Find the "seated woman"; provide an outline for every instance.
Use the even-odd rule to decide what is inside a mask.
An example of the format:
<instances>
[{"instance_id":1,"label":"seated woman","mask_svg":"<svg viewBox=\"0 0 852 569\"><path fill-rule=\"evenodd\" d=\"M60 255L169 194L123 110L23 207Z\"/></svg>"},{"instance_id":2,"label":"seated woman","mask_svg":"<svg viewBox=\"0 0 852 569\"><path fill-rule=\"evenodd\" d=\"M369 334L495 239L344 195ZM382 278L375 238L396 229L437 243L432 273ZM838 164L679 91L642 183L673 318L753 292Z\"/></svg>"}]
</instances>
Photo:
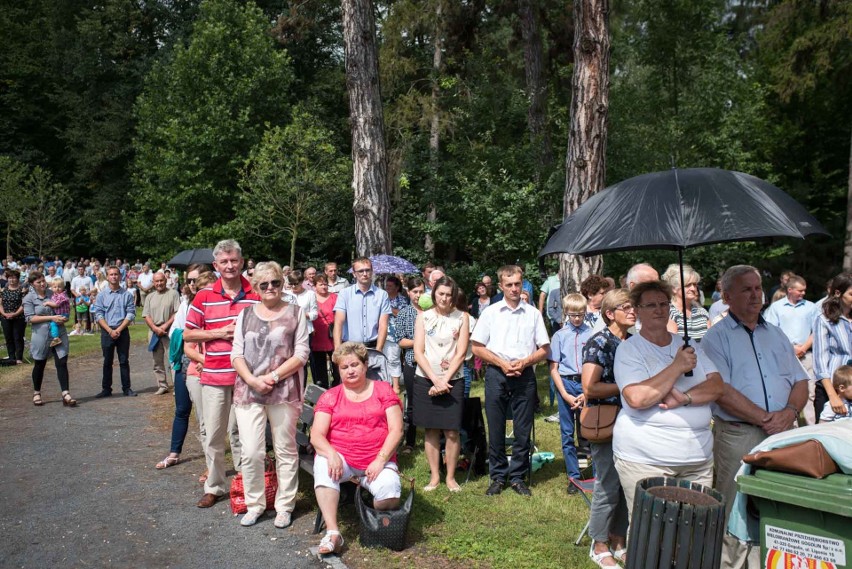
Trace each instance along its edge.
<instances>
[{"instance_id":1,"label":"seated woman","mask_svg":"<svg viewBox=\"0 0 852 569\"><path fill-rule=\"evenodd\" d=\"M672 291L669 285L660 280L637 284L630 293L630 301L642 326L640 332L621 343L615 355L614 376L621 395L623 406L614 426L613 447L614 460L625 496L630 517L637 482L647 477L666 476L711 486L713 481L713 439L710 425L712 413L710 404L722 395L724 383L711 360L704 355L698 346L684 348L682 338L667 329Z\"/></svg>"},{"instance_id":2,"label":"seated woman","mask_svg":"<svg viewBox=\"0 0 852 569\"><path fill-rule=\"evenodd\" d=\"M401 493L401 485L395 458L395 451L402 437L403 425L401 404L390 384L367 379L367 348L361 343L345 342L335 350L332 359L339 369L342 383L324 393L315 405L315 416L311 432L311 442L316 451L313 472L316 498L328 530L317 548L320 554L340 553L344 541L338 529L337 514L341 480L346 481L353 477L359 478L359 483L373 495L375 510L390 510L398 507Z\"/></svg>"}]
</instances>

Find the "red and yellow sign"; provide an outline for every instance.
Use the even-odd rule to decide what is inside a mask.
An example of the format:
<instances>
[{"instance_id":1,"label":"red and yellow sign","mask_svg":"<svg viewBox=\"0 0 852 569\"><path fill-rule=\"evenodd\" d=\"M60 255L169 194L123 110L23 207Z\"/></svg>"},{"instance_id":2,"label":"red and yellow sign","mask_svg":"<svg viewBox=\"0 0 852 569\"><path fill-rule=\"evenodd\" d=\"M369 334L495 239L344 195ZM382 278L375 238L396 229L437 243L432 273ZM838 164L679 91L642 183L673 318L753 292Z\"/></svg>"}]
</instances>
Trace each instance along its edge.
<instances>
[{"instance_id":1,"label":"red and yellow sign","mask_svg":"<svg viewBox=\"0 0 852 569\"><path fill-rule=\"evenodd\" d=\"M838 569L834 563L807 558L793 554L774 549L767 550L765 569Z\"/></svg>"}]
</instances>

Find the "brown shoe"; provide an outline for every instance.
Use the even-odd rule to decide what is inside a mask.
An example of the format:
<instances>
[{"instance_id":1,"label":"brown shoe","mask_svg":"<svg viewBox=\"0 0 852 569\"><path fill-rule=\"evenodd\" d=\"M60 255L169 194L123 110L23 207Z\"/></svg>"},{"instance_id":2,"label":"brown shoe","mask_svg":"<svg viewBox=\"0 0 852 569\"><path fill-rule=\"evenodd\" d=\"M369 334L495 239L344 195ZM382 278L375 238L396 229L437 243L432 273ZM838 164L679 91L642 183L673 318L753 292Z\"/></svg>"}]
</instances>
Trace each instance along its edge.
<instances>
[{"instance_id":1,"label":"brown shoe","mask_svg":"<svg viewBox=\"0 0 852 569\"><path fill-rule=\"evenodd\" d=\"M210 493L205 493L201 499L197 502L197 507L202 508L209 508L215 505L219 501L223 498L223 496Z\"/></svg>"}]
</instances>

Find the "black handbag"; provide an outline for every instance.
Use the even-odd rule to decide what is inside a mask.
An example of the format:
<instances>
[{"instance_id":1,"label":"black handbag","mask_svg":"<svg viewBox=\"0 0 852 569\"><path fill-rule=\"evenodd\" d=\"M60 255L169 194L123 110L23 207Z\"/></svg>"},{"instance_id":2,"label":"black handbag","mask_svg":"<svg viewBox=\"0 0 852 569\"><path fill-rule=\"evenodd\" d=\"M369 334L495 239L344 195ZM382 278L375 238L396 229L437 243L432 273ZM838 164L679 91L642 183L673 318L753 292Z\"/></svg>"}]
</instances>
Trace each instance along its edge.
<instances>
[{"instance_id":1,"label":"black handbag","mask_svg":"<svg viewBox=\"0 0 852 569\"><path fill-rule=\"evenodd\" d=\"M362 488L359 483L356 493L355 503L361 521L359 536L362 546L372 548L385 548L397 551L405 549L406 534L412 507L414 495L414 481L413 477L410 481L410 493L399 509L380 511L369 506L366 502L366 497L362 495Z\"/></svg>"}]
</instances>

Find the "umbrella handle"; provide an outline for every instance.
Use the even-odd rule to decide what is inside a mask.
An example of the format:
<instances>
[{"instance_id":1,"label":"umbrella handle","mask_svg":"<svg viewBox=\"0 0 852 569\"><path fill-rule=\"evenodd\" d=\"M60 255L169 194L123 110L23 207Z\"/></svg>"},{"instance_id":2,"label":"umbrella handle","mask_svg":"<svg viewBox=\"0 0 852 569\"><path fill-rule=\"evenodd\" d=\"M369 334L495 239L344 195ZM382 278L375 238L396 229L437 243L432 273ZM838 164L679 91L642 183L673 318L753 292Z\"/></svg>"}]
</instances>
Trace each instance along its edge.
<instances>
[{"instance_id":1,"label":"umbrella handle","mask_svg":"<svg viewBox=\"0 0 852 569\"><path fill-rule=\"evenodd\" d=\"M689 347L688 323L686 319L686 302L687 304L685 289L684 271L683 252L682 248L678 250L679 265L680 275L680 281L682 293L683 314L682 314L684 326L684 343L683 348ZM693 371L691 370L683 374L687 377L693 377Z\"/></svg>"}]
</instances>

